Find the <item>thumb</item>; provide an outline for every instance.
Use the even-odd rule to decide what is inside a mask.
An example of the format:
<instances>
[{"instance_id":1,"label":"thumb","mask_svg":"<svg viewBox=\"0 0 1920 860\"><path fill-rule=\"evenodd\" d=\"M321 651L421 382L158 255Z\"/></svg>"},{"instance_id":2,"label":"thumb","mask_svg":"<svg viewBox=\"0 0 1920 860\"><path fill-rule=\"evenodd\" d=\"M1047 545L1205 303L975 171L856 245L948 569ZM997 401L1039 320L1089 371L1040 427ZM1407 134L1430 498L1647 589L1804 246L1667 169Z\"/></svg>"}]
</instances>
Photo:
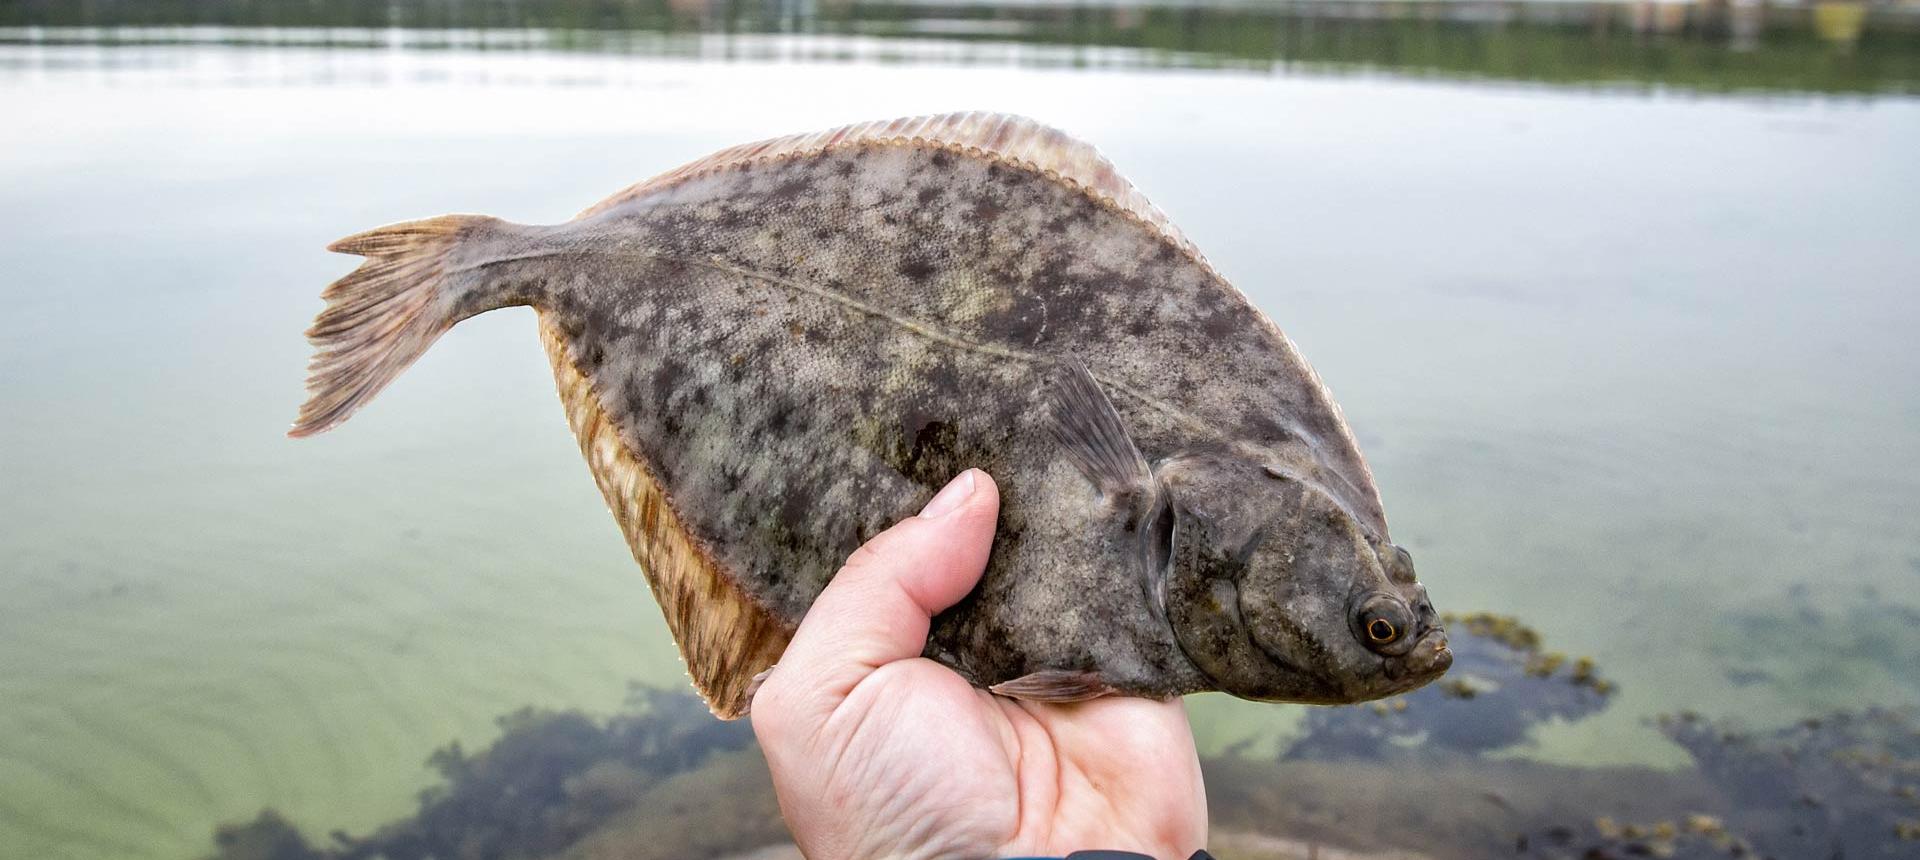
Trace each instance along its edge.
<instances>
[{"instance_id":1,"label":"thumb","mask_svg":"<svg viewBox=\"0 0 1920 860\"><path fill-rule=\"evenodd\" d=\"M956 603L978 582L988 558L999 506L997 486L985 472L971 468L957 476L930 501L919 515L901 522L872 539L853 554L811 606L776 667L755 697L753 712L783 719L825 718L874 670L893 661L918 657L924 649L932 616Z\"/></svg>"}]
</instances>

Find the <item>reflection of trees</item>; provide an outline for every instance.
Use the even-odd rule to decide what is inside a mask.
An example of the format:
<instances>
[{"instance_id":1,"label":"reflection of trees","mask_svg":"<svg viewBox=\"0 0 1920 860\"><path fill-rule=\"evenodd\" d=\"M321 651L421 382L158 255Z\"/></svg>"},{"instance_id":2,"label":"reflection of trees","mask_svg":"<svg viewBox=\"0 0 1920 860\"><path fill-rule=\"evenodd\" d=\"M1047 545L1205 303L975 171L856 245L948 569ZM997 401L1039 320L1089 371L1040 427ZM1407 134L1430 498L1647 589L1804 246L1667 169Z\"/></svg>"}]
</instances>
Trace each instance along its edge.
<instances>
[{"instance_id":1,"label":"reflection of trees","mask_svg":"<svg viewBox=\"0 0 1920 860\"><path fill-rule=\"evenodd\" d=\"M202 24L272 28L409 28L425 30L520 29L546 31L550 37L531 43L566 50L650 53L673 49L660 40L623 38L628 31L728 37L788 33L962 42L958 55L969 56L965 43L1014 42L1068 50L1029 58L1036 62L1086 63L1074 48L1093 45L1135 50L1099 53L1100 64L1129 66L1219 67L1258 70L1304 67L1318 71L1381 70L1442 77L1588 85L1669 86L1709 91L1801 91L1847 93L1911 93L1920 88L1920 9L1847 0L1768 8L1753 0L1614 3L1425 2L1340 0L1220 7L1154 5L1146 2L990 4L955 0L874 3L857 0L433 0L404 4L367 0L321 3L230 0L103 0L85 4L30 0L0 6L0 24L143 26ZM100 39L165 39L167 35L106 31ZM888 54L912 62L910 46ZM821 46L818 59L831 59L837 52ZM244 30L228 37L247 42Z\"/></svg>"}]
</instances>

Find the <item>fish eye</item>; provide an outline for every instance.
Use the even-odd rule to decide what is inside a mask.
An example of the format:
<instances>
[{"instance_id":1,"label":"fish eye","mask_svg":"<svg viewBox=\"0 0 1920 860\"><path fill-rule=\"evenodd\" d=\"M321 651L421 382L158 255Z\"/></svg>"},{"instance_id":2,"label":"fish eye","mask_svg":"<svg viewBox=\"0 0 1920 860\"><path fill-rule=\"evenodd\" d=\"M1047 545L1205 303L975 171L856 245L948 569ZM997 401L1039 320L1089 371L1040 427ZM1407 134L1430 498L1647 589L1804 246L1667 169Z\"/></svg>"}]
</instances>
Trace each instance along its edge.
<instances>
[{"instance_id":1,"label":"fish eye","mask_svg":"<svg viewBox=\"0 0 1920 860\"><path fill-rule=\"evenodd\" d=\"M1383 618L1376 618L1367 625L1367 632L1370 640L1376 644L1389 644L1398 638L1399 632L1392 623Z\"/></svg>"},{"instance_id":2,"label":"fish eye","mask_svg":"<svg viewBox=\"0 0 1920 860\"><path fill-rule=\"evenodd\" d=\"M1404 601L1387 593L1375 592L1359 598L1351 618L1352 631L1358 640L1369 649L1384 656L1400 656L1415 644L1409 637L1414 633L1415 617Z\"/></svg>"}]
</instances>

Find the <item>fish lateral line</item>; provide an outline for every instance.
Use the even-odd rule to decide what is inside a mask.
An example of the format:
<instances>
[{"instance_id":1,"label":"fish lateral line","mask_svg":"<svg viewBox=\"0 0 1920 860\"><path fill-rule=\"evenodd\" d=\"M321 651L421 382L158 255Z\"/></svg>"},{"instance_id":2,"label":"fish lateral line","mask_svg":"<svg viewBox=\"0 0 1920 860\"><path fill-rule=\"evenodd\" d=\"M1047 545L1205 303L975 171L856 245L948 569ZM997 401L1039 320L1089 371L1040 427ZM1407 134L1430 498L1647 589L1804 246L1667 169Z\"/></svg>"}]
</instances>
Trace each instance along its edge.
<instances>
[{"instance_id":1,"label":"fish lateral line","mask_svg":"<svg viewBox=\"0 0 1920 860\"><path fill-rule=\"evenodd\" d=\"M1039 368L1057 364L1061 359L1046 353L1017 349L969 340L912 317L886 310L836 290L733 264L714 254L705 257L628 251L628 255L705 267L825 299L870 316L884 319L920 336L959 349L1023 362ZM1145 394L1117 380L1089 372L1089 376L1108 388L1121 392L1149 407L1175 418L1193 430L1219 438L1217 431L1186 411Z\"/></svg>"}]
</instances>

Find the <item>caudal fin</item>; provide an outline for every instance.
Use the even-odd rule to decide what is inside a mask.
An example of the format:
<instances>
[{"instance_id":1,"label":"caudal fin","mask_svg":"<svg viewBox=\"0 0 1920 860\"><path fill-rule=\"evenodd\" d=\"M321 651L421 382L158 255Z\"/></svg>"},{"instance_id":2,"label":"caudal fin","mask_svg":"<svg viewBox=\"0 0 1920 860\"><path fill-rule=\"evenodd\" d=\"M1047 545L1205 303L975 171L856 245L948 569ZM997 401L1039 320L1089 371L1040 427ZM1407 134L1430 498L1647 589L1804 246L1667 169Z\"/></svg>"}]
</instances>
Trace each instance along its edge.
<instances>
[{"instance_id":1,"label":"caudal fin","mask_svg":"<svg viewBox=\"0 0 1920 860\"><path fill-rule=\"evenodd\" d=\"M312 436L341 424L423 354L428 347L460 318L455 316L465 284L455 282L447 262L451 253L475 234L501 222L488 216L447 215L391 225L341 239L329 245L329 250L368 257L361 266L321 292L328 304L306 334L316 350L307 382L308 396L288 436Z\"/></svg>"}]
</instances>

